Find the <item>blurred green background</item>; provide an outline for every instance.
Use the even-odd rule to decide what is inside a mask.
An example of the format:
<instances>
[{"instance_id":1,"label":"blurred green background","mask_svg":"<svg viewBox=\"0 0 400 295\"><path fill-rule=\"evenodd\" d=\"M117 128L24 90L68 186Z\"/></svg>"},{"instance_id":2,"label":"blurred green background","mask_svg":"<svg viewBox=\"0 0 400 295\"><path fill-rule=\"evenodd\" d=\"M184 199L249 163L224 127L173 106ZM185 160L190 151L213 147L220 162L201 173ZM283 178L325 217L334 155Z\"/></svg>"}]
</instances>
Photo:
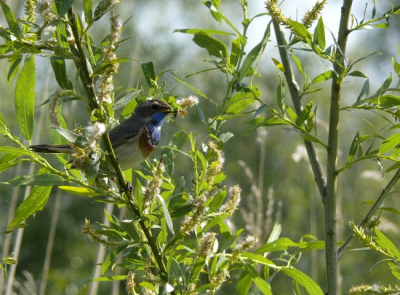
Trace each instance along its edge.
<instances>
[{"instance_id":1,"label":"blurred green background","mask_svg":"<svg viewBox=\"0 0 400 295\"><path fill-rule=\"evenodd\" d=\"M312 234L320 240L324 239L323 206L299 135L286 127L263 128L243 136L248 127L242 122L251 115L233 119L223 126L223 131L235 134L224 148L226 181L227 186L239 184L242 189L241 205L230 221L233 228L245 228L247 232L258 236L260 245L266 242L274 222L282 223L282 235L297 241L305 234ZM192 35L173 33L174 29L193 28L229 29L213 20L207 8L199 1L164 1L148 0L126 1L113 9L126 24L121 38L129 38L117 51L118 56L132 59L122 64L114 79L117 94L125 89L145 85L139 62L153 61L157 72L170 69L182 77L211 67L209 54L192 43ZM99 247L81 232L85 218L102 223L104 205L87 198L61 193L58 198L54 189L47 206L27 221L28 226L24 230L16 274L17 282L21 287L15 289L18 294L39 292L45 254L55 205L58 199L60 206L46 294L89 294L96 260ZM343 172L339 177L338 216L339 240L344 240L350 233L348 223L352 218L357 223L370 208L364 202L376 199L392 174L383 175L375 161L364 161ZM400 21L393 17L390 30L357 31L350 36L347 55L353 61L376 50L382 53L360 63L357 68L370 78L371 92L375 92L392 71L391 58L399 59L398 52ZM344 255L340 264L340 288L343 294L353 285L365 283L395 284L396 280L390 274L385 263L376 264L382 257L370 251L351 251ZM354 113L342 111L339 166L345 163L351 142L357 131L361 134L369 134L386 126L387 122L367 112ZM276 90L279 80L272 58L280 59L272 34L258 69L262 76L254 79L253 84L260 88L263 101L275 106ZM4 249L7 223L14 206L22 201L25 193L24 187L14 188L5 184L0 184L0 250L3 257L10 255L16 238L15 233L11 233L11 249ZM15 83L7 84L8 62L0 59L0 108L12 133L22 138L16 124L13 98ZM178 131L200 132L199 140L205 137L204 126L195 110L191 109L186 117L178 117L164 126L162 140L154 157L159 158L162 146L167 145L171 136ZM186 81L217 102L221 102L226 92L225 79L217 70L189 77ZM36 56L37 72L36 99L38 106L58 88L47 59ZM330 82L318 84L324 90L304 97L303 105L312 99L318 106L318 134L325 140L327 132ZM298 267L325 288L324 251L314 251L303 255ZM70 130L77 125L88 125L88 116L79 104L72 102L62 106ZM381 229L399 247L399 217L392 213L383 213ZM37 120L44 120L43 129L36 132L32 144L51 142L50 124L46 106L36 108ZM341 1L331 1L322 14L326 26L333 34L337 33ZM342 99L343 106L356 101L364 80L359 78L346 79ZM270 17L264 15L249 27L248 52L260 41ZM296 52L312 77L331 68L310 54ZM242 15L239 1L221 1L221 10L239 29ZM288 1L282 4L283 13L295 19L311 7L311 1ZM168 73L161 77L171 94L183 97L195 94L190 89L180 84ZM277 276L271 284L276 294L292 294L292 285L289 277ZM108 17L104 17L91 28L91 34L97 45L108 33ZM183 175L188 183L192 176L187 171L190 164L184 156L177 156L175 167L176 180ZM22 164L0 174L0 182L29 173L29 165ZM124 281L119 284L101 283L96 294L124 294ZM249 1L249 17L266 12L264 1ZM372 1L357 1L352 11L357 18L362 18L366 2L369 6L366 12L371 13ZM200 106L208 119L218 112L210 102L200 98ZM24 1L7 1L17 17L22 17ZM385 205L399 208L398 192L394 192ZM379 1L377 15L391 8L389 1ZM222 288L218 294L235 294L234 284ZM76 81L73 63L67 63L71 80ZM75 11L81 11L80 1L75 1ZM0 13L0 25L6 26L4 18ZM320 149L321 164L325 165L324 155ZM1 145L10 145L4 138L0 138ZM357 242L353 242L353 248L362 246ZM229 279L234 282L237 278L233 276ZM113 214L120 215L116 208ZM94 7L99 3L93 0ZM286 101L290 106L288 94ZM46 157L53 162L52 156ZM385 169L390 163L384 163Z\"/></svg>"}]
</instances>

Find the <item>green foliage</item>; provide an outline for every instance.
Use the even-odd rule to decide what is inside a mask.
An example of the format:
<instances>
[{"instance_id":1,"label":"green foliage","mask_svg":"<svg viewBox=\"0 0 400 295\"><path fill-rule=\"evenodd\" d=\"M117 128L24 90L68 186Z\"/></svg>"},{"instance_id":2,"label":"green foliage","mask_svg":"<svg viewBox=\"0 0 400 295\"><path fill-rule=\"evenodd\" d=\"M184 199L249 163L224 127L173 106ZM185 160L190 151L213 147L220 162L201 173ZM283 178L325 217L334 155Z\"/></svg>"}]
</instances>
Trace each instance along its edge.
<instances>
[{"instance_id":1,"label":"green foliage","mask_svg":"<svg viewBox=\"0 0 400 295\"><path fill-rule=\"evenodd\" d=\"M329 162L331 155L338 152L338 133L333 123L329 126L328 139L317 131L317 108L325 106L316 100L305 101L303 97L322 90L314 87L317 83L332 82L331 102L340 107L330 109L330 117L338 120L340 112L361 110L381 114L387 126L368 134L357 131L348 149L347 158L342 167L328 167L327 179L336 179L341 172L364 160L387 161L393 164L384 172L399 169L400 137L397 133L400 101L398 86L392 87L392 74L388 77L374 94L370 95L370 79L357 68L358 63L377 53L369 54L352 62L346 57L345 41L351 33L372 25L380 29L390 28L389 18L399 13L399 7L393 7L381 17L375 17L375 6L370 20L363 19L345 30L345 36L333 37L332 44L328 44L324 21L320 15L326 1L317 1L299 22L285 17L274 1L267 1L267 9L273 20L265 22L264 35L253 48L248 48L248 29L256 18L267 16L263 13L248 18L246 1L240 1L243 17L240 29L222 12L219 0L202 2L216 22L228 26L228 31L205 28L178 29L173 32L193 35L193 42L208 53L213 70L225 78L226 84L219 83L225 94L221 100L192 85L185 79L210 71L198 70L184 78L169 70L158 72L153 61L140 63L146 85L119 92L114 88L113 77L117 72L120 64L131 59L117 57L116 51L126 43L119 38L123 27L111 9L120 1L102 0L93 11L92 0L83 0L83 10L75 13L72 0L56 0L52 6L46 0L37 9L44 23L35 22L33 6L26 5L27 19L17 18L5 1L0 1L8 28L0 28L0 35L4 42L0 47L0 57L9 60L8 84L15 78L15 111L20 133L29 142L34 134L35 86L36 77L35 54L48 57L58 86L63 89L49 95L43 104L48 105L55 143L69 142L73 151L73 161L60 156L55 164L28 149L20 139L11 132L0 112L0 132L12 145L0 145L0 173L24 162L36 163L40 168L34 175L20 175L6 182L10 186L32 186L31 192L19 206L8 228L10 232L24 226L27 219L45 207L53 187L68 193L91 198L95 201L114 204L127 211L120 217L104 212L108 224L86 220L82 231L94 241L107 247L107 255L101 265L101 276L93 281L111 282L125 279L128 294L161 293L180 294L215 293L223 286L235 282L237 294L274 294L273 284L280 276L293 282L293 291L300 294L300 285L309 294L323 294L322 288L297 266L306 251L325 249L327 243L310 235L305 235L297 242L281 236L281 227L277 224L266 242L250 235L244 237L244 229L233 230L227 221L239 206L241 190L238 185L226 186L232 173L226 169L223 153L234 134L220 127L234 118L252 114L242 122L248 126L245 136L257 129L273 126L282 126L298 133L305 143L312 166L321 166L315 152L314 143L326 153ZM187 114L183 100L192 101L166 90L169 86L162 78L168 74L216 107L211 118L204 116L203 103L192 100L203 126L203 134L178 130L161 152L162 157L160 161L147 160L141 171L135 171L137 178L132 179L132 171L123 173L114 154L107 133L92 134L88 131L103 124L109 129L131 114L137 105L149 98L165 100L172 106L175 117ZM259 86L255 85L256 77L261 77L259 70L261 58L271 37L271 23L275 29L281 60L272 59L279 72L275 100L265 100ZM363 228L353 225L353 231L368 247L390 258L389 267L398 280L399 251L389 239L375 228L376 237L365 236ZM86 112L90 127L76 126L71 132L61 111L68 101L78 101ZM366 79L358 97L345 106L340 105L340 90L345 79ZM311 78L306 67L307 60L293 55L296 50L311 53L321 62L330 62L333 66ZM102 40L95 40L88 30L99 22L111 10L110 33ZM332 182L325 184L324 177L313 170L315 178L322 188L321 197L326 205L328 188L337 186ZM176 175L176 159L179 155L189 162L185 175ZM300 89L292 72L291 61L295 63L304 82ZM287 41L278 30L283 23L292 33ZM72 62L76 69L76 79L71 78L67 65ZM400 70L399 63L392 57L391 62L398 78ZM13 263L11 257L2 259L3 265ZM399 214L394 208L379 207L383 210ZM122 270L123 275L113 275L116 268ZM316 22L313 34L309 28ZM286 100L291 95L293 106ZM134 188L125 179L133 180ZM326 235L335 234L326 230Z\"/></svg>"}]
</instances>

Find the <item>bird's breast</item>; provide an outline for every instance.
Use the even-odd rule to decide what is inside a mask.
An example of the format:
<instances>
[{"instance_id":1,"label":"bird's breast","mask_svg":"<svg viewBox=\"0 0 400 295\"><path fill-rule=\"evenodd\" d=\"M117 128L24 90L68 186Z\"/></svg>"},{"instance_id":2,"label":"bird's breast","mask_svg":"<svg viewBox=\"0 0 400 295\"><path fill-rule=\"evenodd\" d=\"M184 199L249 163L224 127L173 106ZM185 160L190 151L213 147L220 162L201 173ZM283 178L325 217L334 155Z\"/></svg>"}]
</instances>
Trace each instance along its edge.
<instances>
[{"instance_id":1,"label":"bird's breast","mask_svg":"<svg viewBox=\"0 0 400 295\"><path fill-rule=\"evenodd\" d=\"M145 158L149 157L154 150L156 149L158 142L157 138L155 138L154 133L155 132L149 132L148 128L144 128L139 137L139 148Z\"/></svg>"}]
</instances>

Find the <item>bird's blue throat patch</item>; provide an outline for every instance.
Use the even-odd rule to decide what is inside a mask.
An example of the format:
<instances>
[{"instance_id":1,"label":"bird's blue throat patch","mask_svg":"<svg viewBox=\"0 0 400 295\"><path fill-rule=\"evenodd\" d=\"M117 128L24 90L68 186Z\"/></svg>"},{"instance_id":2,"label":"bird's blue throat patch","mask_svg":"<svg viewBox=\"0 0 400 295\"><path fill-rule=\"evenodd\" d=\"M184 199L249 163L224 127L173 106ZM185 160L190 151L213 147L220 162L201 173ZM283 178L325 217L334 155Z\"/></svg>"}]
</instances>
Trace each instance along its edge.
<instances>
[{"instance_id":1,"label":"bird's blue throat patch","mask_svg":"<svg viewBox=\"0 0 400 295\"><path fill-rule=\"evenodd\" d=\"M159 143L161 135L161 127L163 124L168 113L157 113L152 116L152 119L148 127L149 135L148 133L149 139L149 140L153 145L157 145Z\"/></svg>"}]
</instances>

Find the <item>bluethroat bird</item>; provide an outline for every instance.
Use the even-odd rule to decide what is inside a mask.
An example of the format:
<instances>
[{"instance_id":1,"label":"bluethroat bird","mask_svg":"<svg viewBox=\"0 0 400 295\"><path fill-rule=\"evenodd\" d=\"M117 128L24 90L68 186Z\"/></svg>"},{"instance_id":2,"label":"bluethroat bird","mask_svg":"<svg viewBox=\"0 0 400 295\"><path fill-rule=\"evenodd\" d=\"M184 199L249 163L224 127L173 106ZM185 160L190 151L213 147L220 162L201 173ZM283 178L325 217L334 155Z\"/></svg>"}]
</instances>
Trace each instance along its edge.
<instances>
[{"instance_id":1,"label":"bluethroat bird","mask_svg":"<svg viewBox=\"0 0 400 295\"><path fill-rule=\"evenodd\" d=\"M130 118L110 131L109 136L114 152L122 170L129 169L147 159L156 148L160 140L161 134L161 128L167 115L172 112L169 104L163 101L157 100L148 100L136 107ZM74 150L70 145L58 145L45 144L41 145L31 145L30 147L34 152L53 153L65 153L72 154Z\"/></svg>"}]
</instances>

